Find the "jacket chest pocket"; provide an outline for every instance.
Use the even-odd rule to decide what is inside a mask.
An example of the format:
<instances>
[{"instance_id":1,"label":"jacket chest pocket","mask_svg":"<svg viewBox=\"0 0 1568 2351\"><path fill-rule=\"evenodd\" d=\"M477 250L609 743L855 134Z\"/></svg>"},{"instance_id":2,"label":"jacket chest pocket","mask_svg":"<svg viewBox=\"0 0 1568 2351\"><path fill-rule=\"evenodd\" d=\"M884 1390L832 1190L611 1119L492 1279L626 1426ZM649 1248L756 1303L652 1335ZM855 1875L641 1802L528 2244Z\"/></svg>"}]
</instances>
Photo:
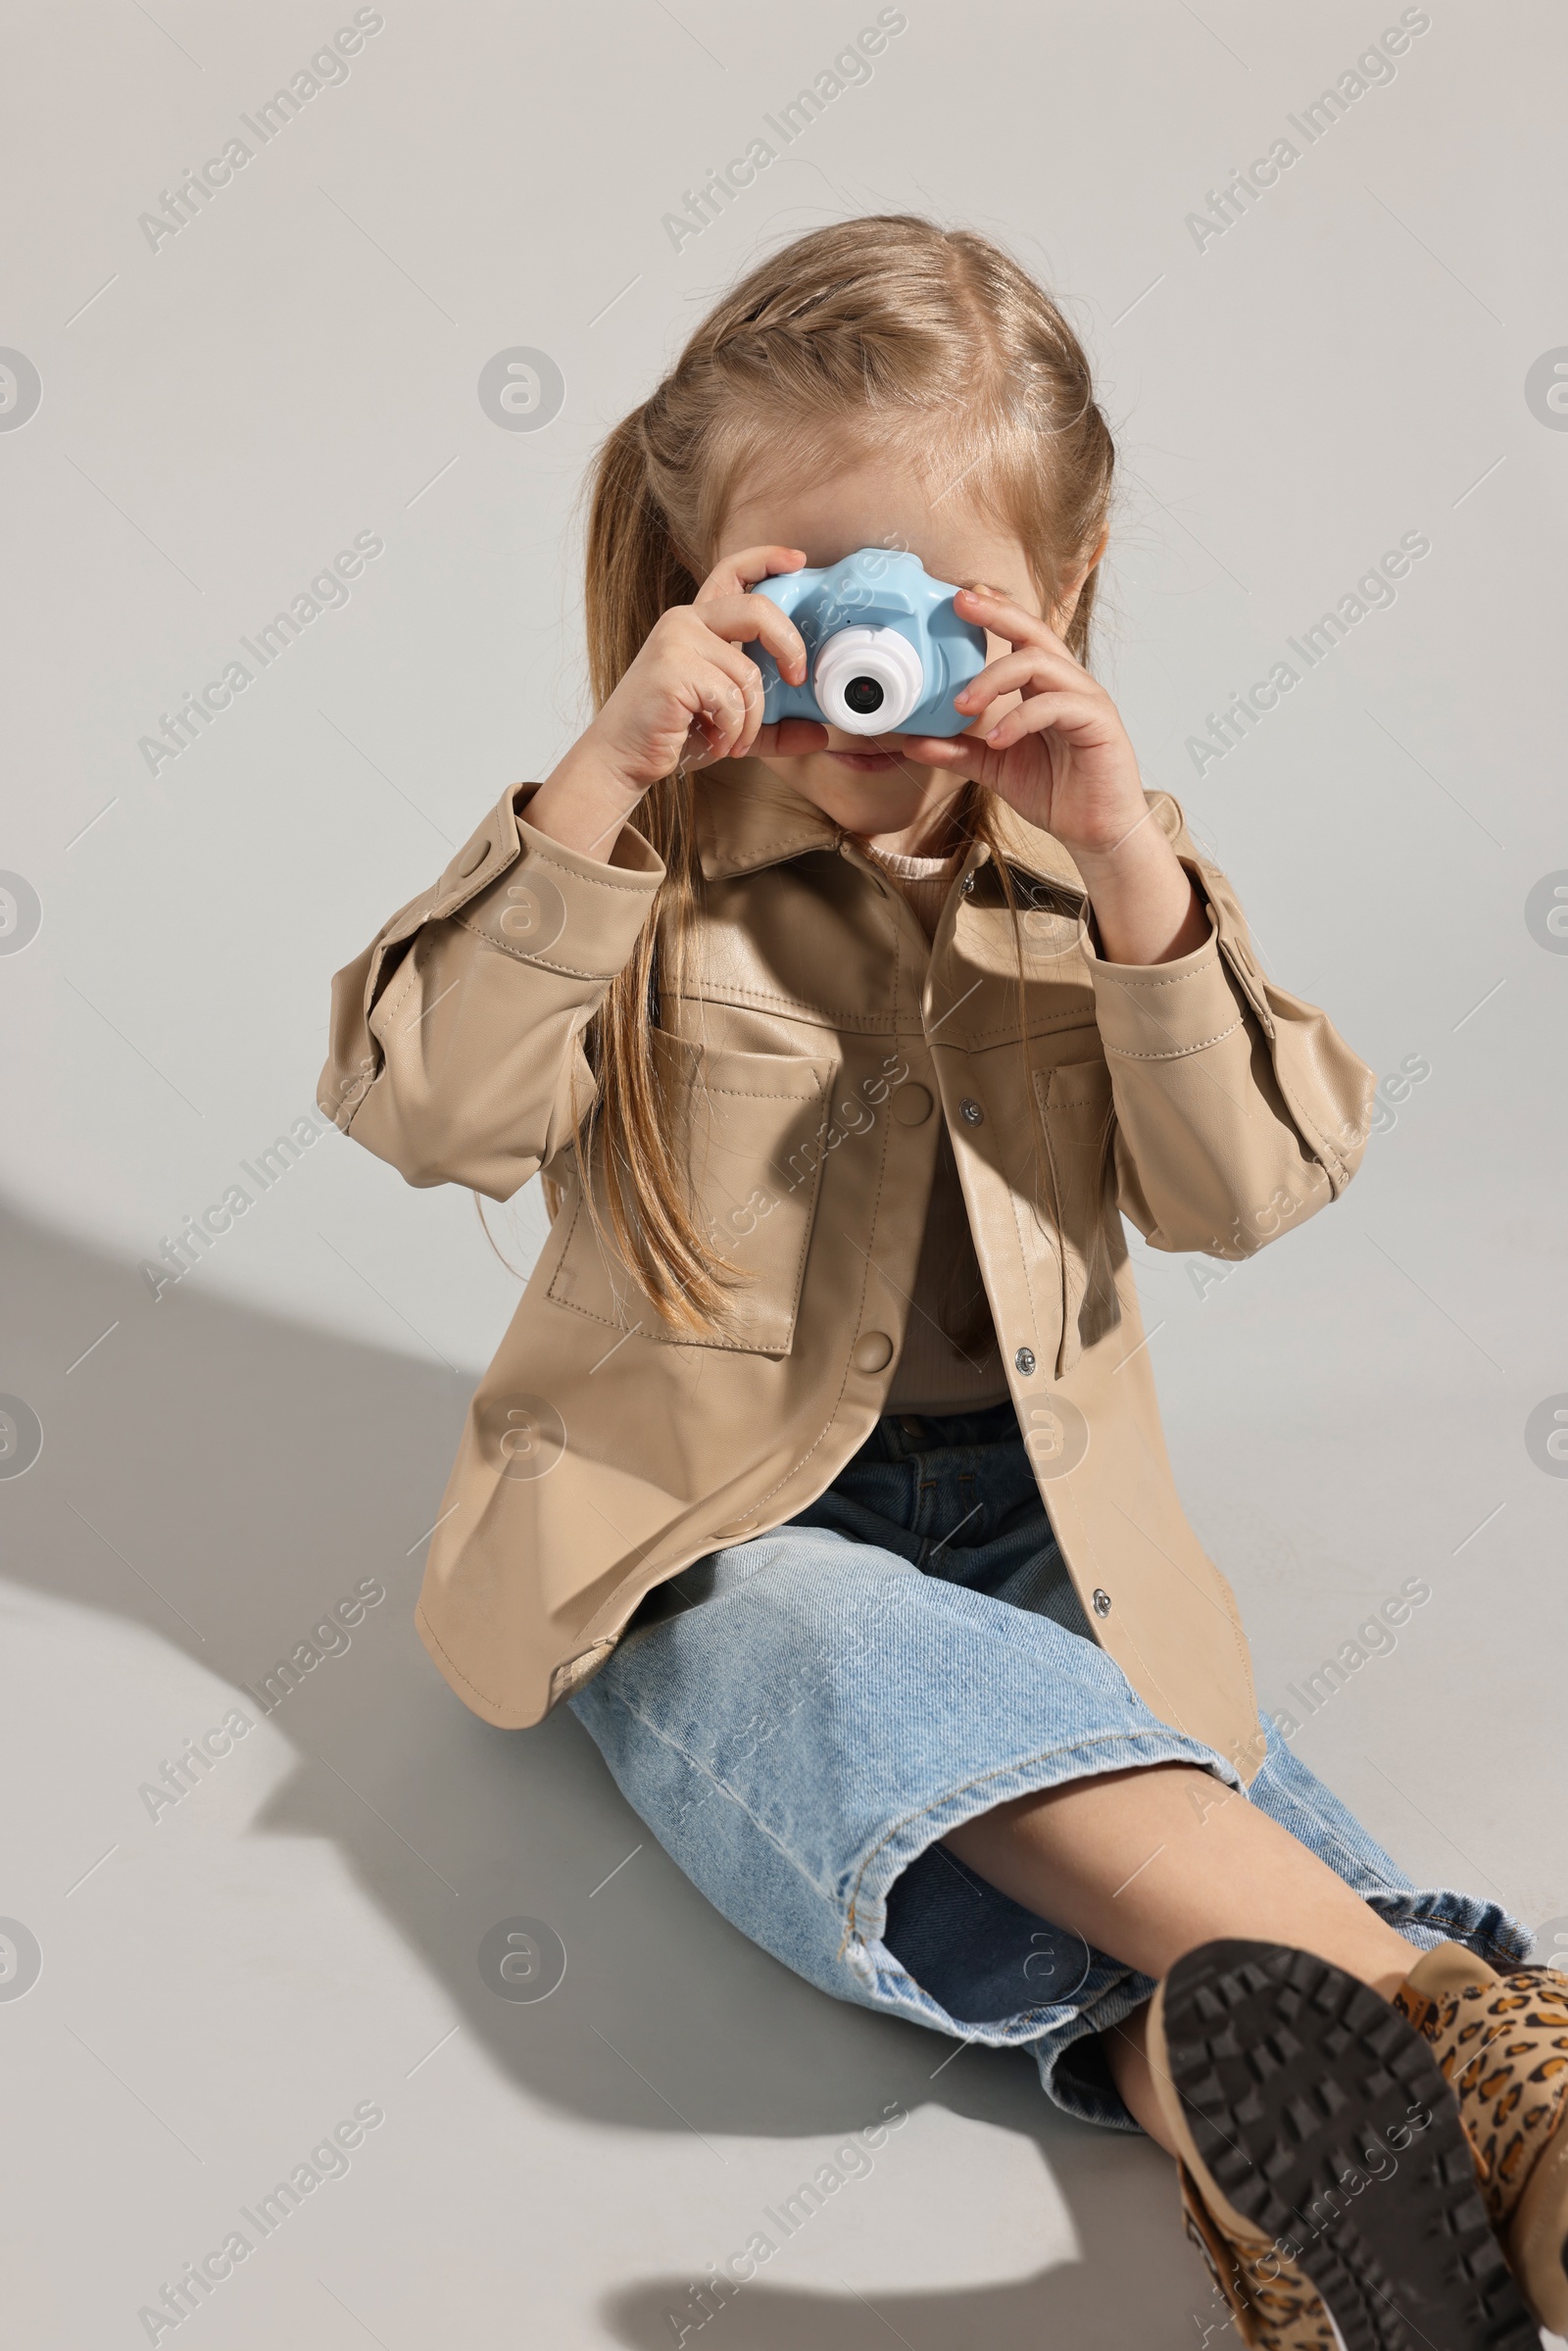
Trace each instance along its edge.
<instances>
[{"instance_id":1,"label":"jacket chest pocket","mask_svg":"<svg viewBox=\"0 0 1568 2351\"><path fill-rule=\"evenodd\" d=\"M1059 1377L1094 1344L1121 1321L1120 1299L1115 1286L1113 1158L1114 1113L1110 1075L1103 1057L1034 1072L1034 1081L1045 1123L1058 1240L1062 1289L1062 1332L1055 1370Z\"/></svg>"},{"instance_id":2,"label":"jacket chest pocket","mask_svg":"<svg viewBox=\"0 0 1568 2351\"><path fill-rule=\"evenodd\" d=\"M596 1156L594 1172L602 1243L579 1188L573 1186L560 1220L566 1228L546 1296L593 1319L667 1343L784 1356L791 1349L820 1181L836 1062L807 1057L699 1049L669 1038L664 1044L672 1120L690 1167L691 1199L697 1221L718 1254L737 1268L716 1329L696 1337L667 1328L613 1251L612 1230Z\"/></svg>"}]
</instances>

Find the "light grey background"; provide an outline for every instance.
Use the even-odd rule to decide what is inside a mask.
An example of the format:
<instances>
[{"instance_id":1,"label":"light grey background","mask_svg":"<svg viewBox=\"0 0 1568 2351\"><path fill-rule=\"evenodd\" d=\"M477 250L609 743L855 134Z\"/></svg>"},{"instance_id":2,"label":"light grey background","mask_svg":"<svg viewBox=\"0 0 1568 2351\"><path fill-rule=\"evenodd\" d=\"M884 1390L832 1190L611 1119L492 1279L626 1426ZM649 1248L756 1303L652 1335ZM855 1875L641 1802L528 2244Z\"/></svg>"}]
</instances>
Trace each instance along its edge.
<instances>
[{"instance_id":1,"label":"light grey background","mask_svg":"<svg viewBox=\"0 0 1568 2351\"><path fill-rule=\"evenodd\" d=\"M822 2000L718 1922L638 1827L570 1717L511 1737L469 1718L418 1650L410 1606L466 1400L516 1296L462 1193L420 1193L328 1135L156 1304L138 1265L311 1103L331 977L514 781L560 754L582 708L573 502L586 459L722 285L766 244L850 212L913 208L1001 236L1063 297L1092 349L1124 462L1101 659L1145 762L1237 880L1275 976L1322 1003L1380 1072L1421 1063L1343 1205L1222 1281L1138 1251L1182 1493L1244 1601L1271 1706L1413 1575L1432 1596L1298 1733L1299 1746L1420 1880L1493 1893L1533 1924L1566 1920L1563 1540L1568 1485L1526 1450L1528 1415L1565 1391L1562 1047L1568 958L1526 927L1526 896L1568 862L1561 742L1563 432L1526 403L1527 371L1567 341L1561 11L1432 0L1430 27L1241 221L1200 246L1186 217L1346 70L1399 11L1372 3L907 6L907 28L717 222L676 247L662 220L874 17L843 0L640 0L554 10L390 0L364 51L180 232L152 248L138 219L351 18L320 1L100 0L9 10L3 343L38 369L42 405L1 439L8 711L0 862L38 894L38 936L0 959L7 1251L0 1382L42 1421L41 1457L1 1489L9 1804L0 1903L42 1946L38 1984L0 2011L8 2097L0 2301L30 2351L146 2341L137 2313L364 2099L386 2123L179 2330L221 2351L523 2340L654 2351L708 2264L735 2250L842 2134L901 2101L910 2122L703 2334L723 2346L1191 2345L1215 2313L1155 2150L1056 2119L1024 2060L980 2055ZM1186 740L1409 530L1432 552L1243 745L1197 775ZM386 551L196 743L151 774L137 743L362 530ZM481 1935L519 1913L560 1934L568 1973L543 2004L503 2002L478 1977ZM267 1723L245 1689L365 1577L389 1597ZM476 393L485 363L518 345L555 359L565 402L544 430L500 430ZM237 1703L257 1726L179 1805L150 1819L138 1788ZM544 1229L534 1187L491 1220L519 1268Z\"/></svg>"}]
</instances>

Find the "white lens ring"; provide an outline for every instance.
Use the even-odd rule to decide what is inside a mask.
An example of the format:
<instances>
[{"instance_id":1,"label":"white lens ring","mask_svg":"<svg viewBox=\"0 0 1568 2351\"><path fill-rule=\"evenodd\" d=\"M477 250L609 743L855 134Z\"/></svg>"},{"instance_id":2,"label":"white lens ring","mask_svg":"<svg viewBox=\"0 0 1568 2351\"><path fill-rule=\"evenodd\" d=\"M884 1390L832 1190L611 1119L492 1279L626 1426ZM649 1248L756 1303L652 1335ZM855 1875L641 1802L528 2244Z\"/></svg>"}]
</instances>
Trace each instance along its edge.
<instances>
[{"instance_id":1,"label":"white lens ring","mask_svg":"<svg viewBox=\"0 0 1568 2351\"><path fill-rule=\"evenodd\" d=\"M887 627L858 626L839 630L825 641L816 657L811 683L819 706L827 722L849 733L871 736L900 730L925 696L925 674L918 652L900 631Z\"/></svg>"}]
</instances>

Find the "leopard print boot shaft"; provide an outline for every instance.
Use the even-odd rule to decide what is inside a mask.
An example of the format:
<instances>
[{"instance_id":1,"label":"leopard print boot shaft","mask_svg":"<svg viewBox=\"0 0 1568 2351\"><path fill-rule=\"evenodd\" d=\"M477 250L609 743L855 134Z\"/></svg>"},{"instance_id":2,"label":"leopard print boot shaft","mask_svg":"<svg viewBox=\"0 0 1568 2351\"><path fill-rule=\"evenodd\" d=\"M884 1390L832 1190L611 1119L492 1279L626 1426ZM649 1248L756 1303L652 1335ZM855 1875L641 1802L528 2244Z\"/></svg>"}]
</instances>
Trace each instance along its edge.
<instances>
[{"instance_id":1,"label":"leopard print boot shaft","mask_svg":"<svg viewBox=\"0 0 1568 2351\"><path fill-rule=\"evenodd\" d=\"M1300 2270L1267 2239L1256 2235L1228 2205L1216 2198L1216 2209L1211 2211L1187 2163L1177 2159L1185 2231L1205 2264L1221 2305L1208 2325L1199 2320L1200 2343L1207 2345L1232 2326L1239 2340L1252 2351L1337 2351L1339 2339L1319 2295Z\"/></svg>"},{"instance_id":2,"label":"leopard print boot shaft","mask_svg":"<svg viewBox=\"0 0 1568 2351\"><path fill-rule=\"evenodd\" d=\"M1487 2209L1527 2301L1539 2323L1560 2336L1568 2332L1568 1977L1547 1968L1525 1967L1500 1976L1461 1945L1446 1942L1423 1956L1395 1996L1393 2003L1427 2042L1457 2100Z\"/></svg>"}]
</instances>

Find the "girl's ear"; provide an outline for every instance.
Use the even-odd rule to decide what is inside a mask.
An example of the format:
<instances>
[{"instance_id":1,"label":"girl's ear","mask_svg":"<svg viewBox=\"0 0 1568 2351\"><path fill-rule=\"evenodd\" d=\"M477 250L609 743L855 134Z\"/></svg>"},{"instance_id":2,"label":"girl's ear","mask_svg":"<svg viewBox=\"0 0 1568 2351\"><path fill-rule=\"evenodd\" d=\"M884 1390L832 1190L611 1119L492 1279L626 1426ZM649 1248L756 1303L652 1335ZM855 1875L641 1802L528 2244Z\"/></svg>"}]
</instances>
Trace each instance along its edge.
<instances>
[{"instance_id":1,"label":"girl's ear","mask_svg":"<svg viewBox=\"0 0 1568 2351\"><path fill-rule=\"evenodd\" d=\"M1086 561L1064 580L1051 615L1051 625L1057 635L1064 636L1070 624L1085 583L1103 556L1108 540L1108 525Z\"/></svg>"}]
</instances>

